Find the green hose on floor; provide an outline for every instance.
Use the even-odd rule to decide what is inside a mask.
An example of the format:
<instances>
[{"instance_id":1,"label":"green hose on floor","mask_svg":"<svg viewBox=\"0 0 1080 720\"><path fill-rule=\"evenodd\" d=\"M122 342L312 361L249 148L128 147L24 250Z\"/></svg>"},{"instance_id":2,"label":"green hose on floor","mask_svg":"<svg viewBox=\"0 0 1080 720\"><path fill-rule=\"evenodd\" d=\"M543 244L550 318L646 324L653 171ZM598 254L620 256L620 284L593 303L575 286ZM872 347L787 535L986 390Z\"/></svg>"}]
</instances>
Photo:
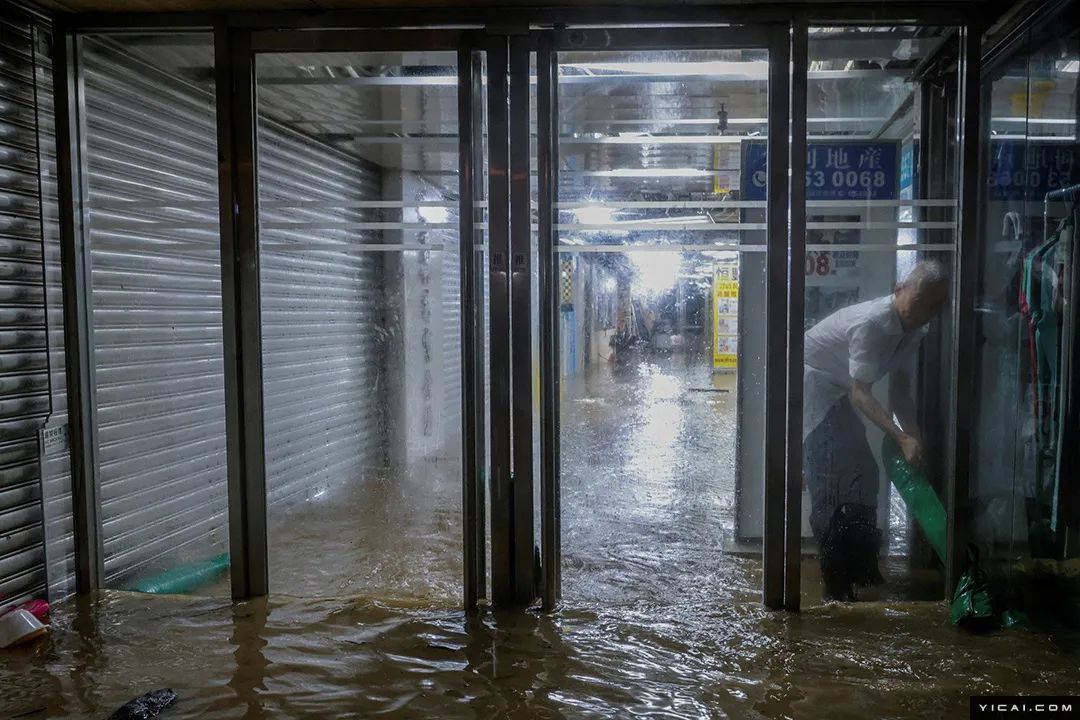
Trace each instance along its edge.
<instances>
[{"instance_id":1,"label":"green hose on floor","mask_svg":"<svg viewBox=\"0 0 1080 720\"><path fill-rule=\"evenodd\" d=\"M882 444L882 457L887 476L902 497L910 513L915 519L940 560L944 563L946 552L946 515L943 505L922 471L906 462L896 442L886 435Z\"/></svg>"},{"instance_id":2,"label":"green hose on floor","mask_svg":"<svg viewBox=\"0 0 1080 720\"><path fill-rule=\"evenodd\" d=\"M157 575L135 583L127 589L137 592L160 594L184 594L191 593L212 582L229 568L229 553L223 553L208 560L186 565L163 572Z\"/></svg>"}]
</instances>

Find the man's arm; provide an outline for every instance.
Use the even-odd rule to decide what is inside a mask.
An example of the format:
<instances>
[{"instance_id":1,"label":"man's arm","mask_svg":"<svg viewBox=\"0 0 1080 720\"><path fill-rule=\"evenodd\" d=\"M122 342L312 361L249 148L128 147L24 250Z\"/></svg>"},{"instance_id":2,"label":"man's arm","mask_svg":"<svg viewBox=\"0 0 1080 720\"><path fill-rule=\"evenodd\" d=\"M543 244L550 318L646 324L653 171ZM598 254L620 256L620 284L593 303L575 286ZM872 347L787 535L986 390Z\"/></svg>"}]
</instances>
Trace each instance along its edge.
<instances>
[{"instance_id":1,"label":"man's arm","mask_svg":"<svg viewBox=\"0 0 1080 720\"><path fill-rule=\"evenodd\" d=\"M921 433L916 418L916 413L910 385L910 378L906 371L898 370L892 373L890 377L889 399L892 412L899 421L900 426L907 435L917 438L921 438Z\"/></svg>"},{"instance_id":2,"label":"man's arm","mask_svg":"<svg viewBox=\"0 0 1080 720\"><path fill-rule=\"evenodd\" d=\"M914 437L905 433L893 420L889 413L885 410L873 395L871 385L859 380L853 380L850 392L850 397L853 404L861 413L893 439L899 446L908 462L918 464L921 460L921 448L918 440Z\"/></svg>"}]
</instances>

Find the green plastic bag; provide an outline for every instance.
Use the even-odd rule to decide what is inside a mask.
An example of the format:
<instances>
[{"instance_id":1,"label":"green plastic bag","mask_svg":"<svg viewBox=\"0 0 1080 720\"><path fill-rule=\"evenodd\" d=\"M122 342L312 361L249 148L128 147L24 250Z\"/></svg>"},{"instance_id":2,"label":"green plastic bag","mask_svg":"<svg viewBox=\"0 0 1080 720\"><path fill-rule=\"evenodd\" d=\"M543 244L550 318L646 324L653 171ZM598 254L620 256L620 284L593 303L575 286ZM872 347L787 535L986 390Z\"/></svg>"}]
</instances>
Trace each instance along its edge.
<instances>
[{"instance_id":1,"label":"green plastic bag","mask_svg":"<svg viewBox=\"0 0 1080 720\"><path fill-rule=\"evenodd\" d=\"M208 560L190 564L169 570L150 578L142 580L127 588L135 592L165 594L183 594L192 593L216 580L220 575L229 569L229 553L223 553Z\"/></svg>"},{"instance_id":2,"label":"green plastic bag","mask_svg":"<svg viewBox=\"0 0 1080 720\"><path fill-rule=\"evenodd\" d=\"M940 560L944 563L946 552L946 515L943 505L922 471L906 462L897 444L887 435L882 444L882 458L888 478L900 494L906 505L909 512L915 519Z\"/></svg>"},{"instance_id":3,"label":"green plastic bag","mask_svg":"<svg viewBox=\"0 0 1080 720\"><path fill-rule=\"evenodd\" d=\"M968 566L961 576L956 588L950 608L950 618L954 624L971 630L982 630L996 628L999 624L999 618L994 609L992 597L986 575L979 567L977 549L972 545L968 545Z\"/></svg>"}]
</instances>

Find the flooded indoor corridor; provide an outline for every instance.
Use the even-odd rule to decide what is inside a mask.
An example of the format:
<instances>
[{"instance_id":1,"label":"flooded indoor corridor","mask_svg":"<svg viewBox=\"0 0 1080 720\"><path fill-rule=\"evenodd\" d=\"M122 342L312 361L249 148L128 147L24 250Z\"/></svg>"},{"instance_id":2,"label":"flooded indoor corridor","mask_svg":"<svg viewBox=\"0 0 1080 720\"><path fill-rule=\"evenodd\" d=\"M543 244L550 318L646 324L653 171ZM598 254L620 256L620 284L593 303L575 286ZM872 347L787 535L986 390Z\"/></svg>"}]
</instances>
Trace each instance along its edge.
<instances>
[{"instance_id":1,"label":"flooded indoor corridor","mask_svg":"<svg viewBox=\"0 0 1080 720\"><path fill-rule=\"evenodd\" d=\"M561 425L562 478L563 596L567 602L624 606L750 601L759 595L761 563L755 553L727 554L735 545L736 406L735 375L713 375L708 364L678 355L596 366L563 386Z\"/></svg>"},{"instance_id":2,"label":"flooded indoor corridor","mask_svg":"<svg viewBox=\"0 0 1080 720\"><path fill-rule=\"evenodd\" d=\"M333 720L344 718L791 720L996 720L1068 698L1039 719L1080 715L1080 147L1080 0L770 0L507 2L484 0L0 0L0 720Z\"/></svg>"}]
</instances>

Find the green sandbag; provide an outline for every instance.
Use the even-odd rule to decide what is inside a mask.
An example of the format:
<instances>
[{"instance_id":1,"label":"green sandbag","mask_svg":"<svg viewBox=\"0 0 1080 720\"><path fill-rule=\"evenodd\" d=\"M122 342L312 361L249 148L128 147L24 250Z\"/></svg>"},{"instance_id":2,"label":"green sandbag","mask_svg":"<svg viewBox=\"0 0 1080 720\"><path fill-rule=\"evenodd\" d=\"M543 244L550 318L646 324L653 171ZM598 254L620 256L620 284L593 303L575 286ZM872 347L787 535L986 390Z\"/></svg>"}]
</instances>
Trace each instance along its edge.
<instances>
[{"instance_id":1,"label":"green sandbag","mask_svg":"<svg viewBox=\"0 0 1080 720\"><path fill-rule=\"evenodd\" d=\"M972 545L968 545L968 566L959 579L950 608L950 620L958 626L977 631L995 629L1001 625L1002 620L995 611L987 577L979 566L977 549Z\"/></svg>"},{"instance_id":2,"label":"green sandbag","mask_svg":"<svg viewBox=\"0 0 1080 720\"><path fill-rule=\"evenodd\" d=\"M127 589L137 592L161 594L183 594L190 593L212 582L229 567L229 553L224 553L208 560L187 565L172 569L136 583Z\"/></svg>"},{"instance_id":3,"label":"green sandbag","mask_svg":"<svg viewBox=\"0 0 1080 720\"><path fill-rule=\"evenodd\" d=\"M902 497L910 513L915 519L940 560L944 563L946 554L946 515L943 505L922 471L906 462L896 442L886 435L882 444L882 457L887 476Z\"/></svg>"}]
</instances>

